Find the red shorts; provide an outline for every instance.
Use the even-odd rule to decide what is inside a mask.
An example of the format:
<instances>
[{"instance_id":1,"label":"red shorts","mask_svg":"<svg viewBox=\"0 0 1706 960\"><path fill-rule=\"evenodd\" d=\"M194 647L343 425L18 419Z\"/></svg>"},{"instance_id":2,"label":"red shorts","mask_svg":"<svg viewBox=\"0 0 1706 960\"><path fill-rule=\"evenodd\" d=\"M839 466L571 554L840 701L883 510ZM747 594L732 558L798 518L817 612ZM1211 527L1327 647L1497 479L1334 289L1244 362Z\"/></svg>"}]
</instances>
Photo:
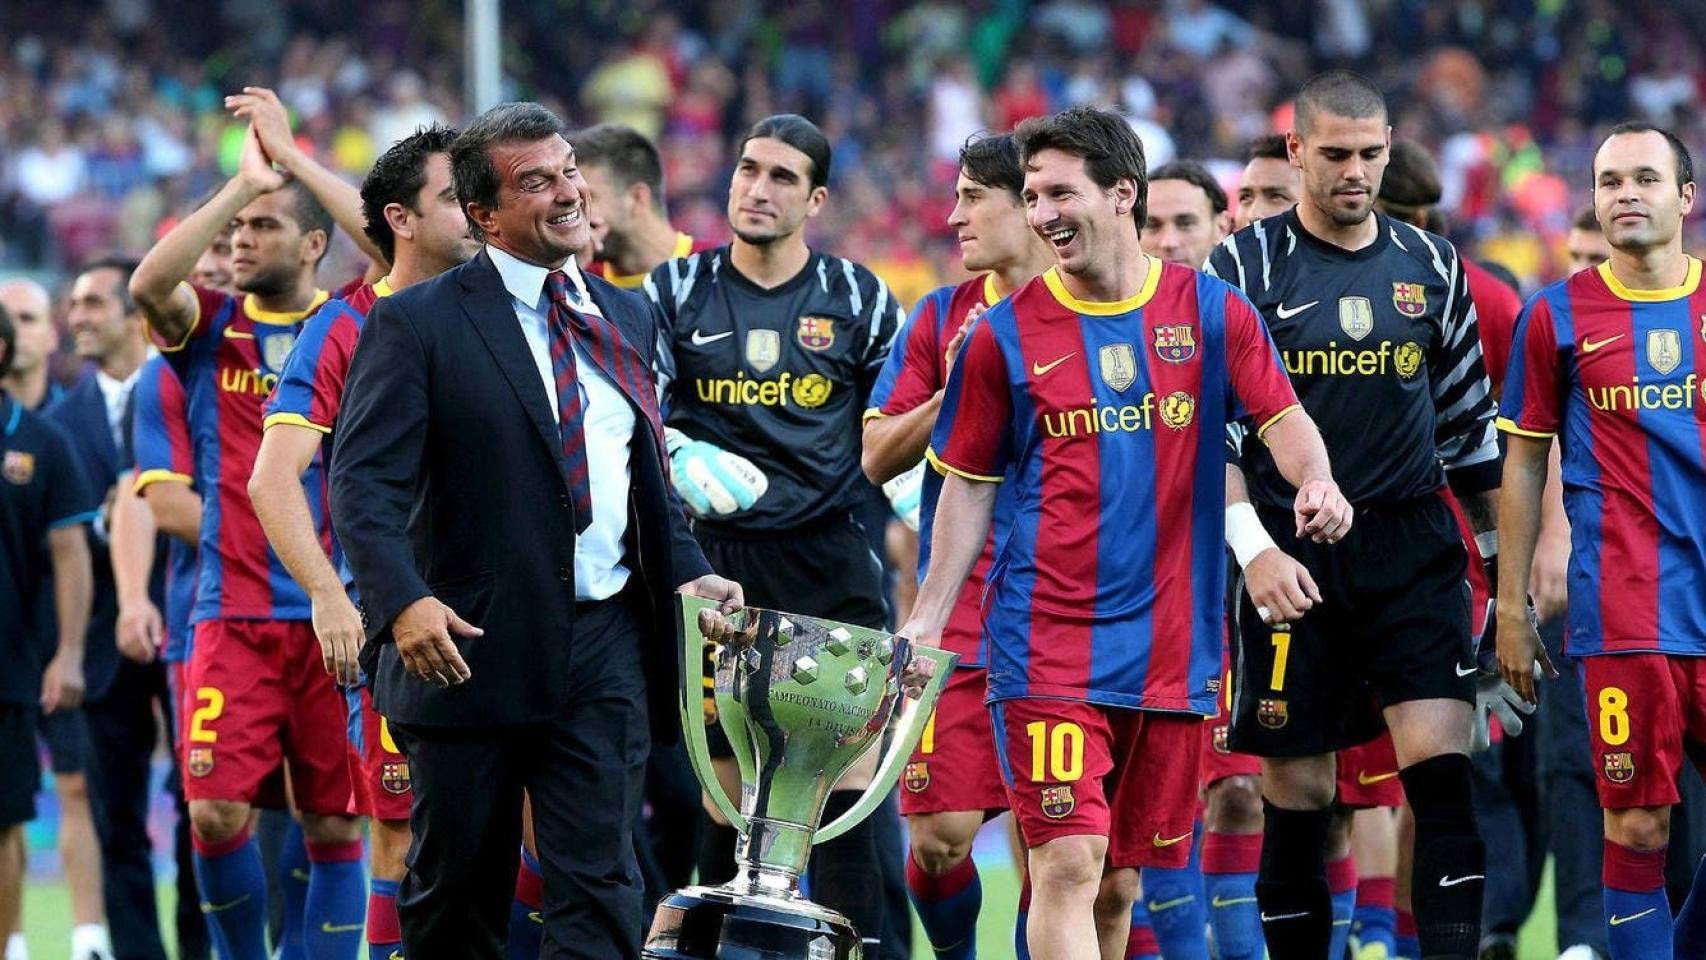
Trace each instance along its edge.
<instances>
[{"instance_id":1,"label":"red shorts","mask_svg":"<svg viewBox=\"0 0 1706 960\"><path fill-rule=\"evenodd\" d=\"M1582 659L1593 761L1600 804L1605 809L1669 806L1680 800L1676 782L1689 745L1697 752L1706 744L1706 658L1669 656L1662 654L1593 655Z\"/></svg>"},{"instance_id":2,"label":"red shorts","mask_svg":"<svg viewBox=\"0 0 1706 960\"><path fill-rule=\"evenodd\" d=\"M1114 867L1184 867L1189 857L1196 813L1203 720L1200 716L1114 708L1078 701L1038 698L997 701L991 708L996 731L1002 738L1002 772L1012 809L1028 848L1071 835L1096 835L1108 838L1108 862Z\"/></svg>"},{"instance_id":3,"label":"red shorts","mask_svg":"<svg viewBox=\"0 0 1706 960\"><path fill-rule=\"evenodd\" d=\"M1337 752L1337 804L1351 808L1398 807L1404 804L1404 792L1399 776L1394 744L1390 732L1383 732L1373 740Z\"/></svg>"},{"instance_id":4,"label":"red shorts","mask_svg":"<svg viewBox=\"0 0 1706 960\"><path fill-rule=\"evenodd\" d=\"M323 668L319 646L309 621L209 620L195 625L195 644L186 674L182 746L184 792L188 800L223 800L255 804L263 797L262 784L284 761L288 767L297 809L313 814L346 815L354 802L347 760L346 706L333 681Z\"/></svg>"},{"instance_id":5,"label":"red shorts","mask_svg":"<svg viewBox=\"0 0 1706 960\"><path fill-rule=\"evenodd\" d=\"M1236 776L1259 776L1261 772L1260 758L1252 755L1231 752L1228 746L1228 734L1230 723L1231 684L1232 672L1229 665L1223 665L1217 715L1202 724L1203 746L1201 752L1200 787L1205 790L1218 781Z\"/></svg>"},{"instance_id":6,"label":"red shorts","mask_svg":"<svg viewBox=\"0 0 1706 960\"><path fill-rule=\"evenodd\" d=\"M389 731L387 722L374 708L369 687L363 685L357 690L345 692L349 708L350 774L354 790L356 814L389 821L408 821L412 804L412 790L409 763L400 753Z\"/></svg>"},{"instance_id":7,"label":"red shorts","mask_svg":"<svg viewBox=\"0 0 1706 960\"><path fill-rule=\"evenodd\" d=\"M981 810L991 814L1007 810L1007 794L1000 773L989 711L983 702L987 685L986 671L981 668L958 668L950 678L904 771L900 801L902 815Z\"/></svg>"}]
</instances>

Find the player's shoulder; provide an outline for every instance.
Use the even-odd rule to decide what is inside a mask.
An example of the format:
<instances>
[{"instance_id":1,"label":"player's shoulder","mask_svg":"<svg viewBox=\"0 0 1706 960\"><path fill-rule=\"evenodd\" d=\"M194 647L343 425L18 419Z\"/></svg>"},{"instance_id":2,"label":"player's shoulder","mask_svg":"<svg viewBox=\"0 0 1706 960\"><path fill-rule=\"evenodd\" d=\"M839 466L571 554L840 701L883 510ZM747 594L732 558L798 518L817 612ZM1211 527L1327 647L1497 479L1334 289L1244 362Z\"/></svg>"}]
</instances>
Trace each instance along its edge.
<instances>
[{"instance_id":1,"label":"player's shoulder","mask_svg":"<svg viewBox=\"0 0 1706 960\"><path fill-rule=\"evenodd\" d=\"M858 261L814 249L806 270L815 274L818 286L824 294L833 298L848 297L856 313L863 312L859 307L869 307L879 298L886 299L888 295L887 285L873 270Z\"/></svg>"},{"instance_id":2,"label":"player's shoulder","mask_svg":"<svg viewBox=\"0 0 1706 960\"><path fill-rule=\"evenodd\" d=\"M1438 276L1442 281L1451 282L1463 269L1459 252L1451 241L1444 237L1420 227L1376 213L1377 220L1388 241L1385 257L1403 261L1409 261Z\"/></svg>"},{"instance_id":3,"label":"player's shoulder","mask_svg":"<svg viewBox=\"0 0 1706 960\"><path fill-rule=\"evenodd\" d=\"M684 256L665 260L650 272L640 287L654 296L665 294L679 302L689 296L700 278L709 278L714 282L728 258L729 252L727 245L720 245L693 251Z\"/></svg>"}]
</instances>

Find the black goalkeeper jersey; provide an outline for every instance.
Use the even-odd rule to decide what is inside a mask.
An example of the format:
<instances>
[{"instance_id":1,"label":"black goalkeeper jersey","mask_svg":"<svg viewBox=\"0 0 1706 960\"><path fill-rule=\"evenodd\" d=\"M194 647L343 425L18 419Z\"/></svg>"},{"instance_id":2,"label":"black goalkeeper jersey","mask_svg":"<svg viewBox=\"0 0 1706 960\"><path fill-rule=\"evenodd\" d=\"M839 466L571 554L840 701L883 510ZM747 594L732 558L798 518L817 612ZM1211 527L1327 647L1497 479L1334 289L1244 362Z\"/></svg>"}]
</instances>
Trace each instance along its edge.
<instances>
[{"instance_id":1,"label":"black goalkeeper jersey","mask_svg":"<svg viewBox=\"0 0 1706 960\"><path fill-rule=\"evenodd\" d=\"M710 527L760 533L794 528L859 506L867 485L860 466L862 412L905 314L882 281L860 264L814 251L802 272L775 288L763 289L734 269L725 246L661 264L643 286L662 311L657 369L667 426L750 459L768 477L768 489L751 509L730 517L698 521Z\"/></svg>"},{"instance_id":2,"label":"black goalkeeper jersey","mask_svg":"<svg viewBox=\"0 0 1706 960\"><path fill-rule=\"evenodd\" d=\"M1302 404L1320 427L1341 492L1355 504L1407 499L1438 491L1449 474L1453 487L1467 492L1498 486L1498 449L1493 425L1495 410L1482 361L1475 312L1456 250L1443 238L1379 214L1377 240L1363 249L1350 252L1306 233L1294 209L1257 222L1225 239L1211 254L1206 270L1242 289L1265 319ZM1296 490L1281 477L1267 448L1256 440L1242 442L1242 461L1253 503L1290 508Z\"/></svg>"}]
</instances>

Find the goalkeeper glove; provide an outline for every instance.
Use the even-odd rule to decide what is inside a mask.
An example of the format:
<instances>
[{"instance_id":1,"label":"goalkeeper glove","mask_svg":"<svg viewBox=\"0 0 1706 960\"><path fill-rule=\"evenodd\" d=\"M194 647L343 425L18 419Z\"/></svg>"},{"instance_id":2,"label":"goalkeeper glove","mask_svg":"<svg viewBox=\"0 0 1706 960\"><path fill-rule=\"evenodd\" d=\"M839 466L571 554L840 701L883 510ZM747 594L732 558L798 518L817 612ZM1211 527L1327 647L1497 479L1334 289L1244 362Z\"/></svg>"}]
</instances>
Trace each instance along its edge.
<instances>
[{"instance_id":1,"label":"goalkeeper glove","mask_svg":"<svg viewBox=\"0 0 1706 960\"><path fill-rule=\"evenodd\" d=\"M926 464L922 461L912 468L892 478L883 484L881 489L888 499L895 515L913 532L919 531L923 474Z\"/></svg>"},{"instance_id":2,"label":"goalkeeper glove","mask_svg":"<svg viewBox=\"0 0 1706 960\"><path fill-rule=\"evenodd\" d=\"M690 511L697 517L724 516L751 508L767 490L768 479L750 460L706 442L692 439L673 427L665 430L672 485Z\"/></svg>"}]
</instances>

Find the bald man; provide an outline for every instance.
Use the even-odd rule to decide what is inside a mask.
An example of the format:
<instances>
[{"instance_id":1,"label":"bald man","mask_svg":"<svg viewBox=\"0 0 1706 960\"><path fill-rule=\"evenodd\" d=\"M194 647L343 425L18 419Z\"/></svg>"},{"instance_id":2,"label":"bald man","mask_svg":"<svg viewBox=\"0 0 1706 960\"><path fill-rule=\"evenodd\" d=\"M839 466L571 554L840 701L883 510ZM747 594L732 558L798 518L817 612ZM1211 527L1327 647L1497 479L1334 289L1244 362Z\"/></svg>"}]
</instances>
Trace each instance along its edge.
<instances>
[{"instance_id":1,"label":"bald man","mask_svg":"<svg viewBox=\"0 0 1706 960\"><path fill-rule=\"evenodd\" d=\"M29 410L40 410L63 393L63 387L50 379L50 359L59 349L59 332L52 319L50 294L38 283L25 277L0 282L0 305L15 322L17 339L13 367L0 384Z\"/></svg>"}]
</instances>

